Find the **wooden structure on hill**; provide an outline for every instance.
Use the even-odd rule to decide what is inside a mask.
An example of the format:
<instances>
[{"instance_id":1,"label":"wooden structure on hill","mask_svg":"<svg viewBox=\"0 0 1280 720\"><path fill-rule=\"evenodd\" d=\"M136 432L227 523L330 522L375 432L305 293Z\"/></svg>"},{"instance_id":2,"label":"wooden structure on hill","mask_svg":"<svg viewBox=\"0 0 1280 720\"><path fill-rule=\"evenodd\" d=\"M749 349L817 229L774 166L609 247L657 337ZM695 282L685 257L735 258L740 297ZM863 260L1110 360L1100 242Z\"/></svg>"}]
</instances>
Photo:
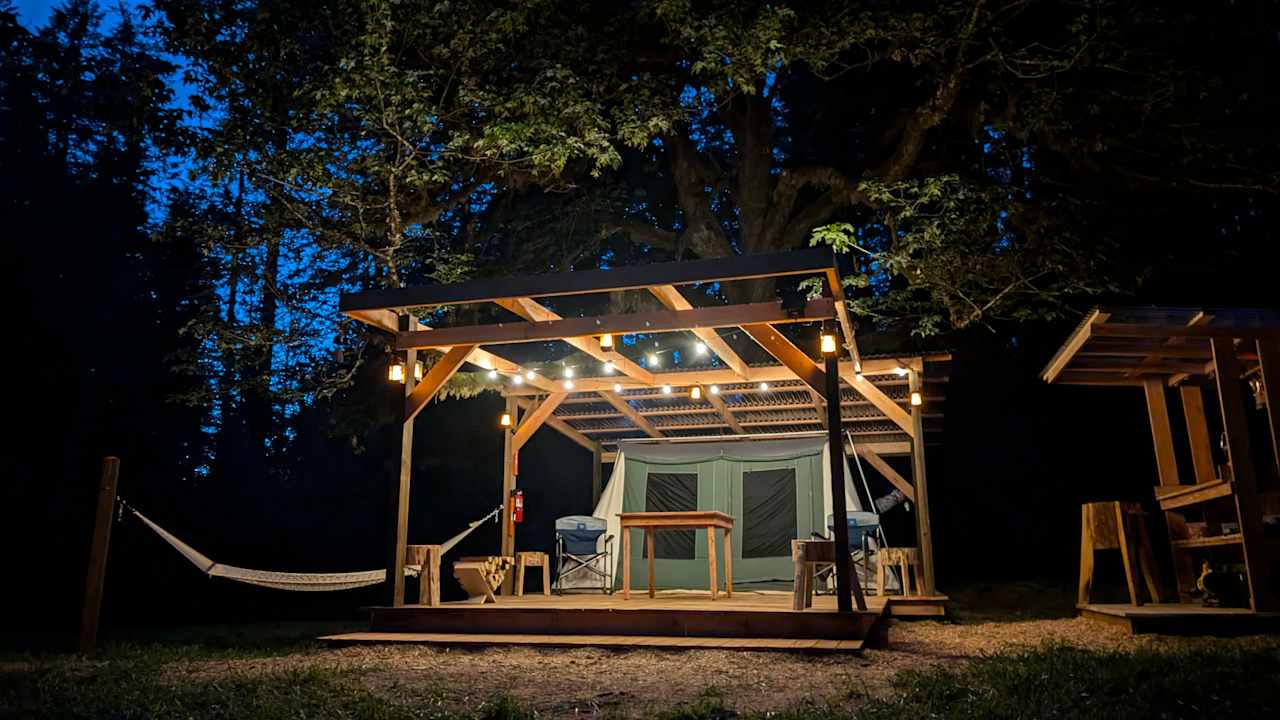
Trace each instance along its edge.
<instances>
[{"instance_id":1,"label":"wooden structure on hill","mask_svg":"<svg viewBox=\"0 0 1280 720\"><path fill-rule=\"evenodd\" d=\"M1089 314L1043 370L1042 378L1050 383L1131 387L1145 396L1154 449L1158 482L1152 501L1165 515L1176 578L1176 599L1202 628L1216 609L1240 626L1239 609L1187 607L1195 598L1199 560L1243 566L1245 610L1266 618L1280 610L1280 524L1280 397L1280 313L1266 310L1161 308L1098 308ZM1178 606L1137 609L1082 607L1085 613L1137 618L1149 624L1160 617L1166 630L1177 624ZM1176 432L1170 405L1181 404L1181 428Z\"/></svg>"},{"instance_id":2,"label":"wooden structure on hill","mask_svg":"<svg viewBox=\"0 0 1280 720\"><path fill-rule=\"evenodd\" d=\"M411 369L422 352L439 353L419 382L406 372L401 467L393 502L397 521L388 544L388 607L402 606L413 419L455 373L469 365L501 383L509 422L502 459L504 500L517 488L520 450L544 425L565 435L592 453L594 496L600 496L604 464L613 460L618 440L648 437L678 441L692 437L761 436L826 429L838 453L855 452L915 504L918 543L923 559L922 596L936 598L924 442L941 417L943 377L934 370L948 355L861 356L846 307L835 258L828 249L523 277L476 280L455 284L382 290L342 296L340 309L348 316L394 335L396 348ZM821 298L725 305L696 286L821 277L826 288ZM674 336L683 342L683 367L656 360L633 340ZM467 317L488 314L495 322L427 328L422 318L462 304L476 307ZM565 316L584 305L605 306L625 295L634 311ZM515 554L515 527L504 517L501 556ZM832 352L820 353L816 325L843 340ZM573 363L544 360L551 344L571 349ZM899 471L889 460L895 456L910 458L910 472ZM827 407L827 399L838 397L838 408Z\"/></svg>"}]
</instances>

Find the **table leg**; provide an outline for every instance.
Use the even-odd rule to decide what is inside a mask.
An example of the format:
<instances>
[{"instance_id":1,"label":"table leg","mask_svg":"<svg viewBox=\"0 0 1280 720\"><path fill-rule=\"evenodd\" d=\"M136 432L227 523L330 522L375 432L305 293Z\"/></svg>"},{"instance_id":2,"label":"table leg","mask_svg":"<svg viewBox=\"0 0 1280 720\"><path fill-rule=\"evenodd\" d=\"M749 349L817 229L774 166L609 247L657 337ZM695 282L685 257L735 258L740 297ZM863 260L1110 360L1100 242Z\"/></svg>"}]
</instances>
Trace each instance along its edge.
<instances>
[{"instance_id":1,"label":"table leg","mask_svg":"<svg viewBox=\"0 0 1280 720\"><path fill-rule=\"evenodd\" d=\"M708 548L707 549L709 565L710 579L710 594L712 600L716 600L718 595L717 561L716 557L717 553L714 527L707 527Z\"/></svg>"},{"instance_id":2,"label":"table leg","mask_svg":"<svg viewBox=\"0 0 1280 720\"><path fill-rule=\"evenodd\" d=\"M645 535L647 562L648 594L650 598L655 598L655 591L654 532L652 528L646 528Z\"/></svg>"},{"instance_id":3,"label":"table leg","mask_svg":"<svg viewBox=\"0 0 1280 720\"><path fill-rule=\"evenodd\" d=\"M630 529L625 527L621 530L622 538L623 574L622 588L624 600L630 600Z\"/></svg>"},{"instance_id":4,"label":"table leg","mask_svg":"<svg viewBox=\"0 0 1280 720\"><path fill-rule=\"evenodd\" d=\"M724 528L724 554L725 576L725 594L727 598L731 598L733 590L733 567L732 562L733 558L732 535L732 528Z\"/></svg>"}]
</instances>

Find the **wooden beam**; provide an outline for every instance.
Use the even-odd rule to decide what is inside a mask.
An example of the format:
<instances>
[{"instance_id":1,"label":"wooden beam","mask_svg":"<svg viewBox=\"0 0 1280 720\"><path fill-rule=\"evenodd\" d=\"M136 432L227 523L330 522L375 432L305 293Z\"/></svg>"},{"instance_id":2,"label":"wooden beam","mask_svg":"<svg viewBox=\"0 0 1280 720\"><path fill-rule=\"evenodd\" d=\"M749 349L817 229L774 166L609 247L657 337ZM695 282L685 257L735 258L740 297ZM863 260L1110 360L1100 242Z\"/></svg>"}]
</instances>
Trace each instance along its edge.
<instances>
[{"instance_id":1,"label":"wooden beam","mask_svg":"<svg viewBox=\"0 0 1280 720\"><path fill-rule=\"evenodd\" d=\"M1110 315L1094 308L1082 323L1055 354L1041 374L1044 381L1050 383L1054 382L1074 357L1076 353L1090 338L1095 327L1106 322Z\"/></svg>"},{"instance_id":2,"label":"wooden beam","mask_svg":"<svg viewBox=\"0 0 1280 720\"><path fill-rule=\"evenodd\" d=\"M849 315L846 299L840 279L838 268L834 262L832 266L826 270L826 279L829 291L835 303L835 309L844 340L844 345L848 351L855 367L861 367L861 358L855 335L855 328Z\"/></svg>"},{"instance_id":3,"label":"wooden beam","mask_svg":"<svg viewBox=\"0 0 1280 720\"><path fill-rule=\"evenodd\" d=\"M1197 384L1181 385L1179 390L1182 401L1187 428L1193 468L1197 484L1212 483L1218 479L1213 459L1212 445L1205 412L1202 390Z\"/></svg>"},{"instance_id":4,"label":"wooden beam","mask_svg":"<svg viewBox=\"0 0 1280 720\"><path fill-rule=\"evenodd\" d=\"M900 405L881 390L867 377L864 369L864 375L860 381L851 370L844 378L846 383L883 413L886 417L913 438L917 437L915 433L915 426L909 413ZM917 374L918 370L912 369L911 374Z\"/></svg>"},{"instance_id":5,"label":"wooden beam","mask_svg":"<svg viewBox=\"0 0 1280 720\"><path fill-rule=\"evenodd\" d=\"M750 367L719 335L713 328L692 328L693 333L707 345L709 349L737 375L745 380L750 380ZM692 306L673 285L658 285L649 288L650 292L666 307L672 310L683 311L691 310ZM769 320L760 320L760 322L769 322ZM740 320L736 325L747 320Z\"/></svg>"},{"instance_id":6,"label":"wooden beam","mask_svg":"<svg viewBox=\"0 0 1280 720\"><path fill-rule=\"evenodd\" d=\"M600 391L599 395L630 420L636 427L645 432L648 436L656 438L664 436L642 416L623 398L611 391Z\"/></svg>"},{"instance_id":7,"label":"wooden beam","mask_svg":"<svg viewBox=\"0 0 1280 720\"><path fill-rule=\"evenodd\" d=\"M855 601L859 611L866 611L865 599L851 560L845 489L845 476L846 470L839 404L838 358L832 353L824 358L826 367L820 376L824 383L821 393L828 399L827 439L828 443L828 470L834 527L835 546L838 550L836 557L836 580L837 608L839 612L850 612Z\"/></svg>"},{"instance_id":8,"label":"wooden beam","mask_svg":"<svg viewBox=\"0 0 1280 720\"><path fill-rule=\"evenodd\" d=\"M556 430L574 442L589 450L594 450L598 443L572 427L564 420L552 414L545 418L544 424ZM533 400L520 399L516 401L520 408L529 412L533 407Z\"/></svg>"},{"instance_id":9,"label":"wooden beam","mask_svg":"<svg viewBox=\"0 0 1280 720\"><path fill-rule=\"evenodd\" d=\"M866 445L851 444L854 452L860 457L865 460L898 490L903 493L907 500L915 502L915 490L910 483L877 453Z\"/></svg>"},{"instance_id":10,"label":"wooden beam","mask_svg":"<svg viewBox=\"0 0 1280 720\"><path fill-rule=\"evenodd\" d=\"M719 395L707 392L705 396L708 401L733 432L737 434L745 434L746 430L739 424L732 411L727 406Z\"/></svg>"},{"instance_id":11,"label":"wooden beam","mask_svg":"<svg viewBox=\"0 0 1280 720\"><path fill-rule=\"evenodd\" d=\"M1178 485L1180 482L1165 393L1165 385L1159 378L1145 377L1143 383L1152 435L1160 486Z\"/></svg>"},{"instance_id":12,"label":"wooden beam","mask_svg":"<svg viewBox=\"0 0 1280 720\"><path fill-rule=\"evenodd\" d=\"M812 389L820 393L826 393L826 381L824 372L810 357L796 346L772 325L764 324L745 324L740 327L785 367Z\"/></svg>"},{"instance_id":13,"label":"wooden beam","mask_svg":"<svg viewBox=\"0 0 1280 720\"><path fill-rule=\"evenodd\" d=\"M935 594L935 576L925 456L923 420L923 406L912 406L911 413L913 427L912 456L914 486L916 493L916 520L917 538L923 569L923 594L927 596ZM910 390L914 392L923 390L920 374L913 371L910 375Z\"/></svg>"},{"instance_id":14,"label":"wooden beam","mask_svg":"<svg viewBox=\"0 0 1280 720\"><path fill-rule=\"evenodd\" d=\"M1265 409L1272 448L1272 456L1280 470L1280 342L1273 340L1258 340L1256 344L1260 367L1260 374L1263 384L1262 391L1264 395Z\"/></svg>"},{"instance_id":15,"label":"wooden beam","mask_svg":"<svg viewBox=\"0 0 1280 720\"><path fill-rule=\"evenodd\" d=\"M473 345L463 345L450 348L428 371L421 382L414 384L410 382L413 373L407 372L406 387L411 389L405 400L405 423L410 422L436 394L443 385L454 375L475 349ZM410 359L407 368L412 368L414 361L414 350L408 350Z\"/></svg>"},{"instance_id":16,"label":"wooden beam","mask_svg":"<svg viewBox=\"0 0 1280 720\"><path fill-rule=\"evenodd\" d=\"M1261 504L1251 450L1247 416L1239 382L1243 371L1236 356L1232 339L1228 337L1216 337L1210 340L1214 355L1215 376L1234 488L1234 497L1240 529L1246 574L1250 592L1250 608L1256 612L1280 610L1280 605L1270 584L1270 568L1265 545L1266 539L1263 534Z\"/></svg>"},{"instance_id":17,"label":"wooden beam","mask_svg":"<svg viewBox=\"0 0 1280 720\"><path fill-rule=\"evenodd\" d=\"M520 423L513 437L512 443L514 452L518 453L523 446L552 414L569 393L563 392L552 393L531 412L527 413Z\"/></svg>"},{"instance_id":18,"label":"wooden beam","mask_svg":"<svg viewBox=\"0 0 1280 720\"><path fill-rule=\"evenodd\" d=\"M103 458L87 572L79 645L80 651L85 654L96 648L110 538L116 506L120 459L113 456Z\"/></svg>"},{"instance_id":19,"label":"wooden beam","mask_svg":"<svg viewBox=\"0 0 1280 720\"><path fill-rule=\"evenodd\" d=\"M1129 324L1105 324L1093 328L1093 335L1099 337L1168 338L1186 337L1191 338L1280 338L1280 327L1272 326L1255 326L1251 327L1220 325L1175 326Z\"/></svg>"},{"instance_id":20,"label":"wooden beam","mask_svg":"<svg viewBox=\"0 0 1280 720\"><path fill-rule=\"evenodd\" d=\"M565 337L564 341L602 362L612 361L619 372L642 383L653 384L653 377L651 373L619 353L601 348L597 339L593 337ZM548 322L563 319L557 314L528 297L495 301L501 306L532 322Z\"/></svg>"},{"instance_id":21,"label":"wooden beam","mask_svg":"<svg viewBox=\"0 0 1280 720\"><path fill-rule=\"evenodd\" d=\"M506 557L514 557L515 539L515 525L511 517L511 497L517 486L518 460L518 450L514 442L515 431L508 427L503 434L504 441L502 486L500 499L503 509L500 515L500 536L499 540L500 554ZM505 412L509 414L515 423L518 415L518 407L514 397L506 397ZM501 594L510 595L513 589L512 574L507 572L499 589Z\"/></svg>"},{"instance_id":22,"label":"wooden beam","mask_svg":"<svg viewBox=\"0 0 1280 720\"><path fill-rule=\"evenodd\" d=\"M605 270L593 270L518 277L480 279L453 284L384 289L341 295L339 309L348 315L353 310L410 308L467 303L491 302L511 298L583 294L646 288L657 285L675 285L821 273L833 266L833 252L821 247L783 253L746 255L713 259L649 264Z\"/></svg>"},{"instance_id":23,"label":"wooden beam","mask_svg":"<svg viewBox=\"0 0 1280 720\"><path fill-rule=\"evenodd\" d=\"M822 426L825 430L827 426L826 410L825 401L821 394L811 388L807 388L812 405L820 420Z\"/></svg>"},{"instance_id":24,"label":"wooden beam","mask_svg":"<svg viewBox=\"0 0 1280 720\"><path fill-rule=\"evenodd\" d=\"M519 314L530 322L500 323L442 328L426 331L397 333L396 349L446 347L458 344L500 344L582 339L607 333L615 335L683 331L691 331L728 362L733 361L738 367L729 366L745 379L746 365L715 332L714 328L737 326L744 323L777 323L818 321L834 317L830 299L811 300L799 315L789 315L778 301L684 309L668 309L588 317L560 318L550 311L528 299L500 300L502 306Z\"/></svg>"},{"instance_id":25,"label":"wooden beam","mask_svg":"<svg viewBox=\"0 0 1280 720\"><path fill-rule=\"evenodd\" d=\"M398 314L391 310L373 309L371 310L356 310L345 313L348 317L385 331L393 333L399 332Z\"/></svg>"},{"instance_id":26,"label":"wooden beam","mask_svg":"<svg viewBox=\"0 0 1280 720\"><path fill-rule=\"evenodd\" d=\"M395 607L404 605L404 566L406 561L409 505L411 494L413 446L415 418L425 404L462 363L468 351L460 348L458 355L448 360L455 363L451 372L439 365L447 359L441 358L421 382L416 381L414 369L417 365L417 353L413 349L405 352L404 399L401 429L399 466L395 482L389 490L388 503L387 573L384 588L386 604ZM416 330L417 318L407 314L397 317L397 329L403 331ZM434 388L423 385L429 381L436 383Z\"/></svg>"}]
</instances>

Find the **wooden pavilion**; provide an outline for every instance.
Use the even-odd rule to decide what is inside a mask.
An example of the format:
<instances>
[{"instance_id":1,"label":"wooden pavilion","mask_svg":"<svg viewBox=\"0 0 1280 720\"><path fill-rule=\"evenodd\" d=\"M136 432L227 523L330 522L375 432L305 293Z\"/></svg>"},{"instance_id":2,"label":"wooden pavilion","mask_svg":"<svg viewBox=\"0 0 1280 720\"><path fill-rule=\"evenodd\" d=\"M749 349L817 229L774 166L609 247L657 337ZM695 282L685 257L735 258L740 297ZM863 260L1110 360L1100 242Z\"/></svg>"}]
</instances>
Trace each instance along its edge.
<instances>
[{"instance_id":1,"label":"wooden pavilion","mask_svg":"<svg viewBox=\"0 0 1280 720\"><path fill-rule=\"evenodd\" d=\"M1093 309L1065 342L1042 373L1043 380L1058 384L1132 387L1145 395L1159 481L1151 501L1164 515L1176 582L1176 595L1155 585L1151 604L1143 604L1134 590L1130 605L1089 604L1082 589L1081 613L1125 624L1134 629L1171 632L1280 629L1280 463L1280 313L1264 310L1121 307ZM1246 589L1241 607L1204 607L1195 587L1203 560L1216 564L1243 566ZM1176 429L1170 406L1180 404L1182 427Z\"/></svg>"},{"instance_id":2,"label":"wooden pavilion","mask_svg":"<svg viewBox=\"0 0 1280 720\"><path fill-rule=\"evenodd\" d=\"M949 355L861 356L840 284L836 258L828 248L792 252L381 290L342 296L339 309L349 317L392 334L407 368L414 368L424 352L437 354L419 381L406 370L400 472L392 496L396 521L389 540L386 606L374 609L372 631L393 633L386 638L460 643L515 642L566 644L696 645L849 649L875 633L885 614L942 614L945 600L935 589L924 447L926 434L937 429L944 377L935 370ZM593 498L601 494L602 465L615 459L618 442L633 438L676 440L722 436L763 437L805 431L825 430L840 462L853 452L915 504L917 546L922 564L919 595L907 598L872 597L853 615L837 611L849 602L846 582L835 599L822 597L810 611L792 612L789 598L742 593L727 601L689 595L625 602L616 596L505 597L490 605L405 605L404 588L414 418L454 374L468 365L501 382L509 421L502 460L504 505L518 485L519 451L542 426L553 428L589 451L593 462ZM790 284L806 278L821 278L824 296L806 300L793 291L771 302L716 304L701 286L768 281ZM677 368L655 361L633 341L676 337L700 357ZM564 343L585 358L574 370L542 362L549 343ZM454 316L495 320L477 324L429 327L425 320L463 306ZM500 556L516 554L515 528L504 515ZM816 325L843 339L834 352L820 353ZM899 472L889 460L896 456L910 458L910 472ZM575 308L606 309L606 314L563 316ZM620 305L638 309L612 314L606 308Z\"/></svg>"}]
</instances>

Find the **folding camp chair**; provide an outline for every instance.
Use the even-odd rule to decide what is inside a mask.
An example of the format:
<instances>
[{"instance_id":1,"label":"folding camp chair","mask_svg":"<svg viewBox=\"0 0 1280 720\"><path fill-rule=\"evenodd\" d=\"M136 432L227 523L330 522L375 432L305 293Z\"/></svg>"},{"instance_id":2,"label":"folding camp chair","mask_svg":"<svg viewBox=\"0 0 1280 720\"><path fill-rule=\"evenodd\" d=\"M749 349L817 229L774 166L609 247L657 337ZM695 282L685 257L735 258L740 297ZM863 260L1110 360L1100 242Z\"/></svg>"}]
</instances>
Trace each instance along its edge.
<instances>
[{"instance_id":1,"label":"folding camp chair","mask_svg":"<svg viewBox=\"0 0 1280 720\"><path fill-rule=\"evenodd\" d=\"M599 581L599 589L609 595L613 591L610 572L612 534L601 538L607 532L607 523L605 519L588 516L566 516L555 521L557 572L554 590L558 595L564 593L564 579L579 575Z\"/></svg>"},{"instance_id":2,"label":"folding camp chair","mask_svg":"<svg viewBox=\"0 0 1280 720\"><path fill-rule=\"evenodd\" d=\"M858 565L862 565L863 571L862 576L871 578L871 567L868 559L880 549L882 539L877 537L880 533L880 519L877 513L859 511L849 511L846 518L848 531L849 552L856 571ZM813 533L813 537L820 539L834 540L835 515L827 515L826 520L828 535ZM835 570L831 566L818 573L819 579L829 579ZM879 595L884 593L883 588L877 588Z\"/></svg>"}]
</instances>

